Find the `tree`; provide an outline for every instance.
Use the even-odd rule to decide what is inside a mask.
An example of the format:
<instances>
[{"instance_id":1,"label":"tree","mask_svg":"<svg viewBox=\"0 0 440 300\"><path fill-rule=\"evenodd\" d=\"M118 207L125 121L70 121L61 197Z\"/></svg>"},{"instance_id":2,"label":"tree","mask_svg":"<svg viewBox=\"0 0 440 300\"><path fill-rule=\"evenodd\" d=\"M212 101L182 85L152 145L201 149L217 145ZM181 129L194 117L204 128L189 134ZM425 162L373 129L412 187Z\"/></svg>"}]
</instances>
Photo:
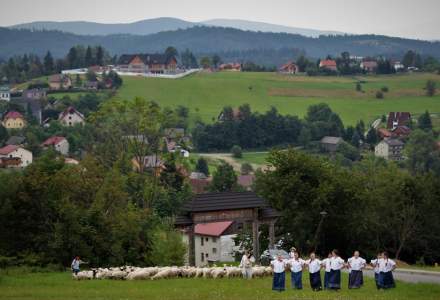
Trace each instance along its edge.
<instances>
[{"instance_id":1,"label":"tree","mask_svg":"<svg viewBox=\"0 0 440 300\"><path fill-rule=\"evenodd\" d=\"M426 83L425 87L426 93L427 96L432 97L436 94L436 82L432 80L428 80Z\"/></svg>"},{"instance_id":2,"label":"tree","mask_svg":"<svg viewBox=\"0 0 440 300\"><path fill-rule=\"evenodd\" d=\"M92 70L89 69L86 74L86 80L90 82L95 82L97 81L97 77L96 73Z\"/></svg>"},{"instance_id":3,"label":"tree","mask_svg":"<svg viewBox=\"0 0 440 300\"><path fill-rule=\"evenodd\" d=\"M78 73L75 78L75 84L77 87L81 87L82 85L82 80L80 75Z\"/></svg>"},{"instance_id":4,"label":"tree","mask_svg":"<svg viewBox=\"0 0 440 300\"><path fill-rule=\"evenodd\" d=\"M100 46L98 46L96 50L96 64L100 66L103 66L104 64L104 49Z\"/></svg>"},{"instance_id":5,"label":"tree","mask_svg":"<svg viewBox=\"0 0 440 300\"><path fill-rule=\"evenodd\" d=\"M236 145L234 145L231 149L232 156L235 158L242 158L242 148L240 146Z\"/></svg>"},{"instance_id":6,"label":"tree","mask_svg":"<svg viewBox=\"0 0 440 300\"><path fill-rule=\"evenodd\" d=\"M211 67L211 59L208 57L206 56L201 58L200 63L204 69L207 69Z\"/></svg>"},{"instance_id":7,"label":"tree","mask_svg":"<svg viewBox=\"0 0 440 300\"><path fill-rule=\"evenodd\" d=\"M362 92L362 86L360 82L357 82L356 85L356 91L358 92Z\"/></svg>"},{"instance_id":8,"label":"tree","mask_svg":"<svg viewBox=\"0 0 440 300\"><path fill-rule=\"evenodd\" d=\"M177 49L171 46L170 46L166 48L165 52L166 60L168 61L172 58L174 57L175 59L178 55L178 53Z\"/></svg>"},{"instance_id":9,"label":"tree","mask_svg":"<svg viewBox=\"0 0 440 300\"><path fill-rule=\"evenodd\" d=\"M86 67L88 67L94 65L94 63L92 49L90 46L88 46L86 51L85 58L85 63Z\"/></svg>"},{"instance_id":10,"label":"tree","mask_svg":"<svg viewBox=\"0 0 440 300\"><path fill-rule=\"evenodd\" d=\"M241 166L241 174L244 175L248 175L254 171L252 165L249 163L243 163Z\"/></svg>"},{"instance_id":11,"label":"tree","mask_svg":"<svg viewBox=\"0 0 440 300\"><path fill-rule=\"evenodd\" d=\"M419 128L426 131L432 130L432 123L430 115L428 111L425 111L425 113L421 114L419 118L417 123L418 127Z\"/></svg>"},{"instance_id":12,"label":"tree","mask_svg":"<svg viewBox=\"0 0 440 300\"><path fill-rule=\"evenodd\" d=\"M351 145L352 145L357 148L359 148L360 144L360 141L361 139L359 134L358 131L355 131L351 139Z\"/></svg>"},{"instance_id":13,"label":"tree","mask_svg":"<svg viewBox=\"0 0 440 300\"><path fill-rule=\"evenodd\" d=\"M48 51L44 58L44 73L47 75L52 74L54 71L54 63L53 58L50 52L51 51Z\"/></svg>"},{"instance_id":14,"label":"tree","mask_svg":"<svg viewBox=\"0 0 440 300\"><path fill-rule=\"evenodd\" d=\"M381 91L377 91L375 96L377 100L378 99L383 99L384 97L384 93Z\"/></svg>"},{"instance_id":15,"label":"tree","mask_svg":"<svg viewBox=\"0 0 440 300\"><path fill-rule=\"evenodd\" d=\"M7 140L8 136L8 132L6 128L1 124L0 125L0 145L1 145Z\"/></svg>"},{"instance_id":16,"label":"tree","mask_svg":"<svg viewBox=\"0 0 440 300\"><path fill-rule=\"evenodd\" d=\"M214 68L218 68L218 66L221 61L220 55L219 57L217 54L213 56L212 59L212 63L214 67Z\"/></svg>"},{"instance_id":17,"label":"tree","mask_svg":"<svg viewBox=\"0 0 440 300\"><path fill-rule=\"evenodd\" d=\"M410 135L408 141L405 146L405 153L407 157L406 162L409 170L414 174L422 174L427 173L431 171L438 172L439 162L440 158L440 154L436 147L435 140L433 136L432 132L425 132L421 130L414 130Z\"/></svg>"},{"instance_id":18,"label":"tree","mask_svg":"<svg viewBox=\"0 0 440 300\"><path fill-rule=\"evenodd\" d=\"M217 168L213 175L212 183L209 186L209 190L212 192L222 192L233 191L238 188L237 183L237 176L234 171L233 167L225 162L222 162Z\"/></svg>"},{"instance_id":19,"label":"tree","mask_svg":"<svg viewBox=\"0 0 440 300\"><path fill-rule=\"evenodd\" d=\"M303 126L300 132L300 134L298 138L298 141L302 146L307 147L309 144L312 138L310 129L306 128L308 127Z\"/></svg>"},{"instance_id":20,"label":"tree","mask_svg":"<svg viewBox=\"0 0 440 300\"><path fill-rule=\"evenodd\" d=\"M77 49L76 47L71 47L67 56L67 62L68 66L70 69L74 69L79 67L78 60L78 56Z\"/></svg>"},{"instance_id":21,"label":"tree","mask_svg":"<svg viewBox=\"0 0 440 300\"><path fill-rule=\"evenodd\" d=\"M372 146L374 145L378 142L378 138L377 134L376 129L371 127L368 132L366 138L366 142Z\"/></svg>"},{"instance_id":22,"label":"tree","mask_svg":"<svg viewBox=\"0 0 440 300\"><path fill-rule=\"evenodd\" d=\"M195 169L198 172L205 174L207 176L209 176L209 169L208 164L205 158L201 157L197 160L197 161Z\"/></svg>"}]
</instances>

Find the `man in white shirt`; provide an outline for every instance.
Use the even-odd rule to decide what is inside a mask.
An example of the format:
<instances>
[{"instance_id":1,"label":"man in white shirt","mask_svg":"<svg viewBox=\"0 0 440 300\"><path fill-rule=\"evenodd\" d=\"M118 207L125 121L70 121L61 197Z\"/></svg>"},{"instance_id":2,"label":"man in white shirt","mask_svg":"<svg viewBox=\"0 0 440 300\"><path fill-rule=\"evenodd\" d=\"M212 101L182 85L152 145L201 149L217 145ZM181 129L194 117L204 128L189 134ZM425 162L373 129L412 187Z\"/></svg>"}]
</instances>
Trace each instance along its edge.
<instances>
[{"instance_id":1,"label":"man in white shirt","mask_svg":"<svg viewBox=\"0 0 440 300\"><path fill-rule=\"evenodd\" d=\"M302 274L303 266L305 265L305 261L303 259L299 258L299 256L298 252L294 252L294 257L289 260L288 263L290 267L291 271L291 284L292 288L301 289L302 289Z\"/></svg>"},{"instance_id":2,"label":"man in white shirt","mask_svg":"<svg viewBox=\"0 0 440 300\"><path fill-rule=\"evenodd\" d=\"M383 252L382 257L379 261L379 288L384 289L395 288L395 283L392 272L394 271L396 267L396 263L388 257L388 252Z\"/></svg>"},{"instance_id":3,"label":"man in white shirt","mask_svg":"<svg viewBox=\"0 0 440 300\"><path fill-rule=\"evenodd\" d=\"M310 285L311 285L313 291L318 291L322 289L322 285L321 281L320 272L322 262L318 259L316 257L315 253L312 252L310 255L310 259L306 261L306 265L308 266L309 272Z\"/></svg>"},{"instance_id":4,"label":"man in white shirt","mask_svg":"<svg viewBox=\"0 0 440 300\"><path fill-rule=\"evenodd\" d=\"M272 288L274 291L278 291L281 292L285 290L285 270L287 266L287 262L283 259L281 255L279 255L272 261L271 262L271 267L273 270L274 275Z\"/></svg>"},{"instance_id":5,"label":"man in white shirt","mask_svg":"<svg viewBox=\"0 0 440 300\"><path fill-rule=\"evenodd\" d=\"M353 257L349 258L348 261L348 267L350 271L349 276L349 283L348 285L349 289L360 288L363 284L363 274L362 270L366 265L366 260L360 257L360 255L359 251L355 251Z\"/></svg>"}]
</instances>

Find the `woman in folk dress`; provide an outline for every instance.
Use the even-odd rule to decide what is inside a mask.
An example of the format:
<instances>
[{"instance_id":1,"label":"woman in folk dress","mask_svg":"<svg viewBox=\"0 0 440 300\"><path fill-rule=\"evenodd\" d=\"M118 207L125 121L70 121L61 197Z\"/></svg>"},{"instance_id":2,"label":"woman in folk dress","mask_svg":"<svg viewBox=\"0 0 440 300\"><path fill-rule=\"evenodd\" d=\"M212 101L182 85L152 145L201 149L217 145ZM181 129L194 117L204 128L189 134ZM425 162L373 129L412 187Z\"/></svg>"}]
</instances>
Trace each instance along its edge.
<instances>
[{"instance_id":1,"label":"woman in folk dress","mask_svg":"<svg viewBox=\"0 0 440 300\"><path fill-rule=\"evenodd\" d=\"M341 271L345 266L345 262L340 256L339 258L339 253L336 249L332 251L332 258L330 259L330 263L331 269L329 277L328 288L334 290L339 290L341 287Z\"/></svg>"},{"instance_id":2,"label":"woman in folk dress","mask_svg":"<svg viewBox=\"0 0 440 300\"><path fill-rule=\"evenodd\" d=\"M359 251L355 251L353 257L352 257L348 259L349 277L349 282L348 286L350 290L351 289L360 288L363 284L363 268L365 268L366 264L366 260L361 257Z\"/></svg>"},{"instance_id":3,"label":"woman in folk dress","mask_svg":"<svg viewBox=\"0 0 440 300\"><path fill-rule=\"evenodd\" d=\"M313 251L310 255L310 259L306 261L309 270L309 274L310 284L313 291L319 291L323 288L322 287L320 272L322 262L318 259L317 259L315 254Z\"/></svg>"},{"instance_id":4,"label":"woman in folk dress","mask_svg":"<svg viewBox=\"0 0 440 300\"><path fill-rule=\"evenodd\" d=\"M393 272L396 268L396 264L393 260L389 259L387 251L382 254L382 258L379 261L379 287L380 289L384 289L395 288L395 282L393 276Z\"/></svg>"}]
</instances>

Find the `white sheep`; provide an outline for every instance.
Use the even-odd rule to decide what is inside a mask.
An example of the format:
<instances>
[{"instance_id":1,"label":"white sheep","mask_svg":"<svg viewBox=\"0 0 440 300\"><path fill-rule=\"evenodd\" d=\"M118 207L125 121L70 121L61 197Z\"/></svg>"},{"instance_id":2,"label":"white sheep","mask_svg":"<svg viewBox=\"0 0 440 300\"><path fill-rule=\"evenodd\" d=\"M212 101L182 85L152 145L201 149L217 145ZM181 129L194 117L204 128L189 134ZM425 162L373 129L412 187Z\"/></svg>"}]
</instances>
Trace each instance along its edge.
<instances>
[{"instance_id":1,"label":"white sheep","mask_svg":"<svg viewBox=\"0 0 440 300\"><path fill-rule=\"evenodd\" d=\"M82 272L78 272L75 276L75 274L73 274L73 278L77 280L90 280L94 278L94 276L93 271L80 271Z\"/></svg>"}]
</instances>

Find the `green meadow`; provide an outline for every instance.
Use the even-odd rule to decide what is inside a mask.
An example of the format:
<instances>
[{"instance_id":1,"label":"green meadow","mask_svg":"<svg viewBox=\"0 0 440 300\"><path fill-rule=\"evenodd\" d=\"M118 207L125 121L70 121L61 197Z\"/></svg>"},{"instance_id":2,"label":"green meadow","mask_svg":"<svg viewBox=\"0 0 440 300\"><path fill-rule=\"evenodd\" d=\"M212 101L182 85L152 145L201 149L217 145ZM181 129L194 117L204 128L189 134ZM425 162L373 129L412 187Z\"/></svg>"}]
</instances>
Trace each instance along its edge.
<instances>
[{"instance_id":1,"label":"green meadow","mask_svg":"<svg viewBox=\"0 0 440 300\"><path fill-rule=\"evenodd\" d=\"M343 286L342 290L338 292L330 291L312 292L308 283L308 277L306 273L303 278L304 289L300 291L290 289L290 273L286 277L286 291L281 293L271 291L271 278L253 279L248 281L241 279L174 279L153 281L149 280L141 281L112 281L108 280L74 281L69 272L59 273L50 273L0 274L0 299L32 300L41 299L61 299L65 300L76 299L101 299L110 300L114 299L185 300L224 299L232 300L289 299L383 299L439 299L440 291L440 285L426 284L413 284L397 282L397 288L385 291L378 291L372 279L366 278L364 287L358 290L347 290L347 275L343 274L342 282Z\"/></svg>"},{"instance_id":2,"label":"green meadow","mask_svg":"<svg viewBox=\"0 0 440 300\"><path fill-rule=\"evenodd\" d=\"M180 105L190 108L193 116L197 116L208 123L216 118L223 107L228 105L234 107L248 102L254 111L265 112L272 106L276 107L282 114L289 114L303 117L310 105L325 102L340 115L346 125L352 125L361 119L368 123L391 111L408 111L414 114L419 114L427 110L433 113L440 113L440 92L437 96L431 97L425 96L424 86L429 78L435 80L440 89L440 76L433 74L417 74L341 77L315 77L282 75L274 73L248 73L219 72L215 73L200 73L176 80L169 79L134 77L124 77L124 83L115 97L119 99L131 99L137 96L156 101L162 106L174 107ZM384 99L376 99L375 94L383 87L387 87L389 91L384 93ZM358 81L362 82L362 92L357 92L354 87Z\"/></svg>"}]
</instances>

